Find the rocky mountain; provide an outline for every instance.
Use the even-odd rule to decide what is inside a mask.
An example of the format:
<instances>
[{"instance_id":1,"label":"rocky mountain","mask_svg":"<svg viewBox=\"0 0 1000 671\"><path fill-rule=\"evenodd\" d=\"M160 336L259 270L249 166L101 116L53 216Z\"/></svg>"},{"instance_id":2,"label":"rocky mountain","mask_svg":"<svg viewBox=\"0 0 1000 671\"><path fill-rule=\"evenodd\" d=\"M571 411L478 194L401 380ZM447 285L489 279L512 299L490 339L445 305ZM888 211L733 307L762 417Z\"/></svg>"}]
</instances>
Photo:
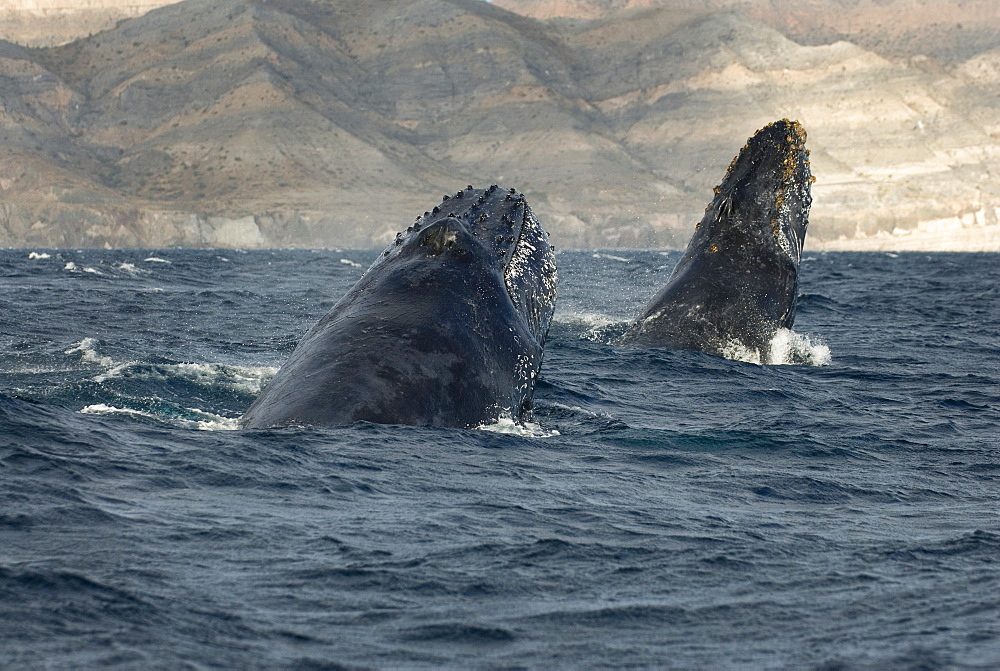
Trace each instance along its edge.
<instances>
[{"instance_id":1,"label":"rocky mountain","mask_svg":"<svg viewBox=\"0 0 1000 671\"><path fill-rule=\"evenodd\" d=\"M121 20L142 15L150 10L170 3L176 0L0 0L0 39L27 46L51 46L65 43L112 28Z\"/></svg>"},{"instance_id":2,"label":"rocky mountain","mask_svg":"<svg viewBox=\"0 0 1000 671\"><path fill-rule=\"evenodd\" d=\"M889 58L907 58L919 55L950 63L964 60L996 46L1000 27L1000 10L994 0L492 0L494 4L523 15L539 19L595 19L654 8L665 9L690 17L721 12L734 12L776 30L797 43L813 46L847 41Z\"/></svg>"},{"instance_id":3,"label":"rocky mountain","mask_svg":"<svg viewBox=\"0 0 1000 671\"><path fill-rule=\"evenodd\" d=\"M14 246L378 246L442 196L466 185L500 183L522 189L560 247L682 246L731 158L750 134L775 118L798 118L808 130L816 185L809 248L1000 248L1000 193L995 174L1000 144L1000 43L963 58L891 57L845 42L807 47L740 11L698 12L673 7L631 8L595 14L595 18L533 19L478 0L186 0L119 23L113 29L60 46L31 49L0 41L0 244Z\"/></svg>"}]
</instances>

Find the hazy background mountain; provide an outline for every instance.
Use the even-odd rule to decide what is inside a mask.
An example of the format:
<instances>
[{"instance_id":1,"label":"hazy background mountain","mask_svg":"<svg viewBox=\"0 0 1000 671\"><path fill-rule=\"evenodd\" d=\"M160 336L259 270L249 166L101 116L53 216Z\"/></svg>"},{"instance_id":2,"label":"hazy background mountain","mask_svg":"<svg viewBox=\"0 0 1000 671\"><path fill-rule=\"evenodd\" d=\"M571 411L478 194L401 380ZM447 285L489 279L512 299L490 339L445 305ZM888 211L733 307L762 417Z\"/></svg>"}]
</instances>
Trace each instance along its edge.
<instances>
[{"instance_id":1,"label":"hazy background mountain","mask_svg":"<svg viewBox=\"0 0 1000 671\"><path fill-rule=\"evenodd\" d=\"M807 248L1000 249L1000 13L992 3L906 0L637 1L613 0L376 0L362 3L344 0L189 0L126 19L141 3L50 1L45 19L86 6L94 19L104 5L113 28L60 45L28 48L0 41L0 244L23 246L378 246L445 194L471 184L500 183L522 189L560 247L683 246L733 155L753 131L779 117L798 118L810 134L815 200ZM0 36L41 45L41 36L28 37L28 2L7 2Z\"/></svg>"}]
</instances>

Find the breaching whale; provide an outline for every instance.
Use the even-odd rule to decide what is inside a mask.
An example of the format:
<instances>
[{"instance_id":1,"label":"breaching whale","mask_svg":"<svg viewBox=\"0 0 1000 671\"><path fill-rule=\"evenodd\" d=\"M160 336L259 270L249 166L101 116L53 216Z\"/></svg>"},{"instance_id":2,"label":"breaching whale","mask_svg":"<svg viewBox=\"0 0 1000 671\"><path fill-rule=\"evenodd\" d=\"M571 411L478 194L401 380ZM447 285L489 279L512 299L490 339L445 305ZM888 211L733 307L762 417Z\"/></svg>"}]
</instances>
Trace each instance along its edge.
<instances>
[{"instance_id":1,"label":"breaching whale","mask_svg":"<svg viewBox=\"0 0 1000 671\"><path fill-rule=\"evenodd\" d=\"M554 309L557 274L553 248L522 194L494 186L487 189L466 188L422 216L394 240L343 298L302 338L286 362L239 421L243 428L261 428L288 425L346 425L357 421L448 427L474 427L495 422L504 416L522 420L529 411L545 339Z\"/></svg>"},{"instance_id":2,"label":"breaching whale","mask_svg":"<svg viewBox=\"0 0 1000 671\"><path fill-rule=\"evenodd\" d=\"M767 361L771 341L780 328L790 329L794 321L798 272L811 202L811 176L804 128L797 122L785 119L771 123L755 134L733 160L686 249L666 283L622 337L621 342L645 346L697 350L724 356L738 348L758 353L761 361Z\"/></svg>"}]
</instances>

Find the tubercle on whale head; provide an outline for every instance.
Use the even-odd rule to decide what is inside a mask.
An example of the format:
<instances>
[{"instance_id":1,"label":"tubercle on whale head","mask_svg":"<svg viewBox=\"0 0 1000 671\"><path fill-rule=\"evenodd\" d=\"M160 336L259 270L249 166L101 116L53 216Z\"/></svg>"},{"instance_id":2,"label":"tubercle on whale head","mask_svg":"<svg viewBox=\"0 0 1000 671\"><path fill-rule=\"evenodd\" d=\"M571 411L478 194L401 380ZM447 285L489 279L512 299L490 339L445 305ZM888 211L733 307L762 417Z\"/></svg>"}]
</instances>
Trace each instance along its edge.
<instances>
[{"instance_id":1,"label":"tubercle on whale head","mask_svg":"<svg viewBox=\"0 0 1000 671\"><path fill-rule=\"evenodd\" d=\"M524 195L516 190L492 185L485 189L466 188L451 196L396 236L396 240L378 258L371 268L388 264L399 264L399 271L412 278L430 270L431 265L416 274L410 273L426 260L444 263L473 264L483 271L498 273L514 306L524 317L529 329L542 343L554 310L557 275L554 254L546 233L532 212Z\"/></svg>"}]
</instances>

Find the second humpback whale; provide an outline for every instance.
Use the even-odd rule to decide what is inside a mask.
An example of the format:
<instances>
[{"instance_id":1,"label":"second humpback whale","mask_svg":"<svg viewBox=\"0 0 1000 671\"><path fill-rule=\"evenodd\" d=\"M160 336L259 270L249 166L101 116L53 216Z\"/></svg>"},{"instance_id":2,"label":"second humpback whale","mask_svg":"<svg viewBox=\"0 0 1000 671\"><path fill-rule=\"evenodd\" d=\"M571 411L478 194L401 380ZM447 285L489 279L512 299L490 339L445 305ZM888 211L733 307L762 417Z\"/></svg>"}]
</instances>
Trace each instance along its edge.
<instances>
[{"instance_id":1,"label":"second humpback whale","mask_svg":"<svg viewBox=\"0 0 1000 671\"><path fill-rule=\"evenodd\" d=\"M723 356L737 348L758 353L761 361L767 361L771 342L778 330L791 328L794 320L798 272L811 203L811 175L805 142L807 134L799 123L785 119L769 124L754 135L733 160L686 249L667 282L623 336L620 342L646 346L698 350Z\"/></svg>"},{"instance_id":2,"label":"second humpback whale","mask_svg":"<svg viewBox=\"0 0 1000 671\"><path fill-rule=\"evenodd\" d=\"M472 427L492 423L505 416L521 420L529 411L545 338L554 309L556 278L554 253L546 234L521 194L495 186L485 189L466 188L425 214L396 238L348 293L302 338L286 362L239 422L245 429L290 425L345 425L356 421L451 427Z\"/></svg>"}]
</instances>

